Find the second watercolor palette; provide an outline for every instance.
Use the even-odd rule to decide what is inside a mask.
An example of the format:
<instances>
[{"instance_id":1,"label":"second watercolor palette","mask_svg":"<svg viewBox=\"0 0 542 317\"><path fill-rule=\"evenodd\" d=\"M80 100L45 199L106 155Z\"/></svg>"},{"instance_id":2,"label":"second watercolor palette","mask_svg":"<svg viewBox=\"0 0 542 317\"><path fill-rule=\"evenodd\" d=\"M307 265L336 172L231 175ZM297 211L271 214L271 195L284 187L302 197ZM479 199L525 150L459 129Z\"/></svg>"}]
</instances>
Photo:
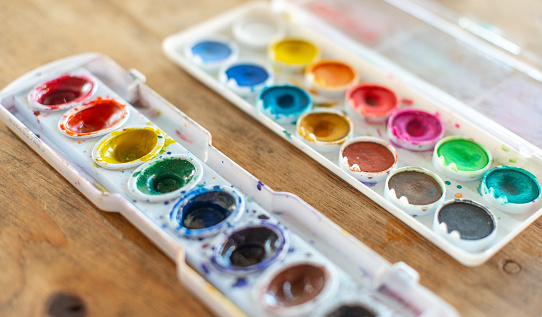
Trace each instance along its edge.
<instances>
[{"instance_id":1,"label":"second watercolor palette","mask_svg":"<svg viewBox=\"0 0 542 317\"><path fill-rule=\"evenodd\" d=\"M309 19L295 8L283 11L273 11L269 4L257 2L245 5L199 25L169 37L164 42L163 48L169 58L253 117L290 142L376 202L463 264L473 266L485 262L541 214L539 202L541 191L537 176L542 175L541 157L527 155L498 136L478 124L458 111L429 98L420 91L397 79L393 72L384 71L337 41L311 29L303 20Z\"/></svg>"}]
</instances>

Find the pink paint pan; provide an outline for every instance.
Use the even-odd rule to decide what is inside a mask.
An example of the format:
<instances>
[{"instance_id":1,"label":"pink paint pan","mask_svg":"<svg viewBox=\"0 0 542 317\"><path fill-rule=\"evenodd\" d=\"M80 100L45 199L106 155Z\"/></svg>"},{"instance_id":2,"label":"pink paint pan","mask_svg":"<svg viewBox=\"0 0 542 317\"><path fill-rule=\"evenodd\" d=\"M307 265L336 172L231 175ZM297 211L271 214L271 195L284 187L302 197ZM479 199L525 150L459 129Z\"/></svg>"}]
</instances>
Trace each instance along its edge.
<instances>
[{"instance_id":1,"label":"pink paint pan","mask_svg":"<svg viewBox=\"0 0 542 317\"><path fill-rule=\"evenodd\" d=\"M436 143L443 135L445 130L443 123L437 116L421 110L411 109L403 109L394 111L390 116L387 125L387 133L391 142L401 148L413 151L431 151L434 147Z\"/></svg>"}]
</instances>

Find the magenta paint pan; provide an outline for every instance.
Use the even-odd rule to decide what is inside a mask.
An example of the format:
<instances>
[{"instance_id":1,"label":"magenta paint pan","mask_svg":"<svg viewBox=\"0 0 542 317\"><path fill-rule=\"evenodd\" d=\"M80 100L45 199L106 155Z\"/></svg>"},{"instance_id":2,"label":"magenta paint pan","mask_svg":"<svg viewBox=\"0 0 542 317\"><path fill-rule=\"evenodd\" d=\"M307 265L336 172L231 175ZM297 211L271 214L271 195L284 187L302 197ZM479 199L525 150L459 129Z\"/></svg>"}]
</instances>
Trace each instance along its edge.
<instances>
[{"instance_id":1,"label":"magenta paint pan","mask_svg":"<svg viewBox=\"0 0 542 317\"><path fill-rule=\"evenodd\" d=\"M399 105L399 100L395 92L386 87L377 84L369 83L360 83L362 84L355 85L348 89L346 93L346 101L347 107L350 111L363 116L368 123L384 123L388 117Z\"/></svg>"},{"instance_id":2,"label":"magenta paint pan","mask_svg":"<svg viewBox=\"0 0 542 317\"><path fill-rule=\"evenodd\" d=\"M266 222L253 224L241 224L235 229L224 234L218 246L213 249L212 262L223 271L235 274L241 274L253 272L265 269L272 263L278 260L284 256L289 247L289 237L283 227L279 225Z\"/></svg>"},{"instance_id":3,"label":"magenta paint pan","mask_svg":"<svg viewBox=\"0 0 542 317\"><path fill-rule=\"evenodd\" d=\"M436 143L443 135L445 131L443 122L437 116L421 110L411 109L401 109L395 111L390 115L387 126L387 133L388 137L393 144L405 149L413 151L429 151L433 149Z\"/></svg>"},{"instance_id":4,"label":"magenta paint pan","mask_svg":"<svg viewBox=\"0 0 542 317\"><path fill-rule=\"evenodd\" d=\"M75 75L66 74L40 84L33 88L28 95L28 101L33 108L40 111L65 110L81 104L89 99L95 92L97 88L97 84L89 77L82 75Z\"/></svg>"},{"instance_id":5,"label":"magenta paint pan","mask_svg":"<svg viewBox=\"0 0 542 317\"><path fill-rule=\"evenodd\" d=\"M270 313L282 316L299 316L308 313L324 301L329 298L337 291L338 283L335 273L331 267L315 262L304 261L289 264L288 266L279 268L271 271L264 277L259 289L259 300Z\"/></svg>"}]
</instances>

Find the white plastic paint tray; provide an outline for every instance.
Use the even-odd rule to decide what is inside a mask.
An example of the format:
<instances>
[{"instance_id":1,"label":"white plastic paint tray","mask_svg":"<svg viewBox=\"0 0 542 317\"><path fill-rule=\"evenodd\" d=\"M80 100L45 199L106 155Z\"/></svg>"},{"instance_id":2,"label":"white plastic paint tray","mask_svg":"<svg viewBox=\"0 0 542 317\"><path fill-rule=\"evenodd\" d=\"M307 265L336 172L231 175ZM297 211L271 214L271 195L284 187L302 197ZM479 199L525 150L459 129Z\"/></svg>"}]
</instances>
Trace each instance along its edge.
<instances>
[{"instance_id":1,"label":"white plastic paint tray","mask_svg":"<svg viewBox=\"0 0 542 317\"><path fill-rule=\"evenodd\" d=\"M209 35L217 35L235 41L231 28L237 21L263 11L279 20L287 29L287 36L304 38L318 45L324 57L340 59L354 66L360 74L360 81L380 84L393 90L403 102L402 108L420 109L440 116L446 127L445 136L460 135L473 139L490 150L493 157L491 166L506 165L524 168L540 178L542 170L540 111L536 110L542 100L542 77L539 71L513 58L501 49L439 17L435 6L422 7L419 2L370 0L366 1L332 0L292 1L254 2L241 6L208 21L168 37L162 44L167 57L205 84L330 170L377 203L464 265L475 266L485 262L541 215L540 204L532 204L528 212L518 215L491 209L497 221L497 236L492 244L478 251L468 251L450 242L433 230L433 214L413 217L384 198L384 181L371 188L347 174L338 165L338 152L324 153L310 147L297 135L295 124L279 124L256 109L256 96L242 97L221 84L216 73L205 71L184 55L185 46ZM486 204L479 191L480 182L456 181L440 174L446 184L446 201L460 197ZM431 161L431 152L413 152L398 148L399 166L419 166L436 172ZM367 124L363 119L351 116L354 126L354 136L372 136L387 140L385 124ZM275 84L287 83L304 88L303 76L275 69ZM257 50L239 44L240 49L239 58L268 60L267 50ZM502 38L490 37L495 42L511 50L509 42ZM469 31L478 30L470 23Z\"/></svg>"},{"instance_id":2,"label":"white plastic paint tray","mask_svg":"<svg viewBox=\"0 0 542 317\"><path fill-rule=\"evenodd\" d=\"M107 57L96 54L84 54L63 59L41 67L16 80L0 93L0 117L8 126L14 132L99 208L106 211L119 212L148 237L177 264L179 280L188 288L218 316L276 316L275 311L265 309L259 296L266 279L289 265L307 261L324 267L332 278L328 282L327 295L299 311L294 311L294 315L315 316L335 308L342 303L360 303L383 316L457 316L456 310L417 283L418 274L402 262L392 265L334 224L306 203L292 194L274 192L212 146L210 134L144 84L145 77L135 70L128 72ZM83 75L96 81L98 89L90 100L100 97L113 99L130 108L130 117L117 131L136 125L143 125L162 131L164 137L176 141L165 145L157 159L182 154L202 164L203 176L193 191L180 194L181 198L157 203L136 199L129 195L126 182L136 175L134 167L117 170L105 169L95 164L90 155L92 148L102 138L73 139L61 133L58 123L65 111L36 111L30 107L27 97L30 90L37 85L55 77L74 73ZM283 232L286 242L279 256L267 266L251 272L231 272L220 269L213 261L213 251L227 234L249 224L265 224ZM172 216L180 201L208 186L220 186L226 191L238 191L239 205L243 200L246 207L213 234L197 237L185 235Z\"/></svg>"}]
</instances>

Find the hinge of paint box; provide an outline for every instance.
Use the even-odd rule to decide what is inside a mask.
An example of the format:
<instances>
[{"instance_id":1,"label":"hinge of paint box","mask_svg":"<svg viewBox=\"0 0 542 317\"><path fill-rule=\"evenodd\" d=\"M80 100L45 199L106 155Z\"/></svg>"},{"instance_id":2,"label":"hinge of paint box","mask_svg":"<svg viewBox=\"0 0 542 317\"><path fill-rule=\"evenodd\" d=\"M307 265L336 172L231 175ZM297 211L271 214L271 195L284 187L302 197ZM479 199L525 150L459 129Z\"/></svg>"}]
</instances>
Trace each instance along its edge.
<instances>
[{"instance_id":1,"label":"hinge of paint box","mask_svg":"<svg viewBox=\"0 0 542 317\"><path fill-rule=\"evenodd\" d=\"M393 280L400 279L404 282L413 283L417 282L419 279L419 273L403 262L396 262L391 267L384 269L380 270L376 275L374 279L374 284L375 288L376 288Z\"/></svg>"},{"instance_id":2,"label":"hinge of paint box","mask_svg":"<svg viewBox=\"0 0 542 317\"><path fill-rule=\"evenodd\" d=\"M126 91L127 97L126 99L130 101L132 103L136 103L139 101L140 97L140 87L145 84L146 80L146 76L136 69L130 69L129 71L129 75L130 75L133 81L127 86Z\"/></svg>"},{"instance_id":3,"label":"hinge of paint box","mask_svg":"<svg viewBox=\"0 0 542 317\"><path fill-rule=\"evenodd\" d=\"M419 276L418 272L413 269L403 262L398 262L389 267L384 267L377 272L373 280L373 286L377 293L381 295L381 300L391 307L398 311L407 312L413 315L417 315L424 309L416 305L419 303L413 303L411 296L415 297L419 288L418 286Z\"/></svg>"}]
</instances>

